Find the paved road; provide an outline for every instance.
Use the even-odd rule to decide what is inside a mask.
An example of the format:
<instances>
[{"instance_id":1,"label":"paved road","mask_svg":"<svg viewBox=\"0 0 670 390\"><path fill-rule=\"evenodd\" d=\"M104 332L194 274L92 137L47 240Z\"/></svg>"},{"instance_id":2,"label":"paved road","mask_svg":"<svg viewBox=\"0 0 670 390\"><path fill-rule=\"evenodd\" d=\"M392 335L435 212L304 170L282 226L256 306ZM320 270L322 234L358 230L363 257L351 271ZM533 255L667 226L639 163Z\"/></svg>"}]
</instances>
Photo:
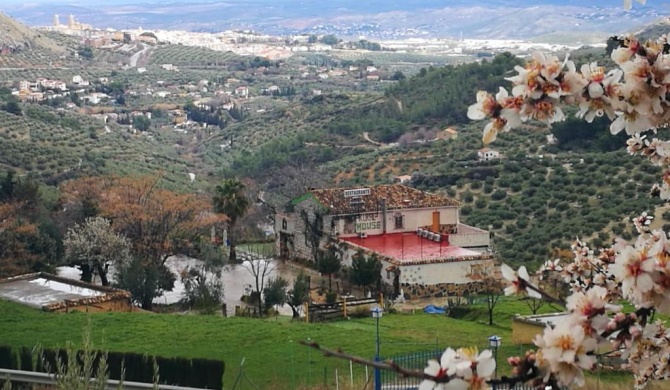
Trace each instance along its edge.
<instances>
[{"instance_id":1,"label":"paved road","mask_svg":"<svg viewBox=\"0 0 670 390\"><path fill-rule=\"evenodd\" d=\"M136 67L139 59L140 59L143 54L147 52L150 48L149 46L143 45L141 46L144 46L142 50L132 55L130 59L130 66L132 67Z\"/></svg>"}]
</instances>

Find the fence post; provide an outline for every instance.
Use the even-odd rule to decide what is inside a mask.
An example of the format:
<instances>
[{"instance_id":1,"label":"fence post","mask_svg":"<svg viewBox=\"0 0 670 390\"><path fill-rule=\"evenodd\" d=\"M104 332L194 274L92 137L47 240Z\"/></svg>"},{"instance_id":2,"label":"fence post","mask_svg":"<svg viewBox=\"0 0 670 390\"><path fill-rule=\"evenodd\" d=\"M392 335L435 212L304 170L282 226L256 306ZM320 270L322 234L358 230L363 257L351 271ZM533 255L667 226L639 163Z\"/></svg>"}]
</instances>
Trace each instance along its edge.
<instances>
[{"instance_id":1,"label":"fence post","mask_svg":"<svg viewBox=\"0 0 670 390\"><path fill-rule=\"evenodd\" d=\"M336 367L335 372L336 386L336 390L339 390L339 381L338 374L338 370Z\"/></svg>"},{"instance_id":2,"label":"fence post","mask_svg":"<svg viewBox=\"0 0 670 390\"><path fill-rule=\"evenodd\" d=\"M307 302L304 304L305 308L305 322L308 323L309 323L309 303Z\"/></svg>"},{"instance_id":3,"label":"fence post","mask_svg":"<svg viewBox=\"0 0 670 390\"><path fill-rule=\"evenodd\" d=\"M347 301L345 296L343 299L343 316L346 317L347 317Z\"/></svg>"}]
</instances>

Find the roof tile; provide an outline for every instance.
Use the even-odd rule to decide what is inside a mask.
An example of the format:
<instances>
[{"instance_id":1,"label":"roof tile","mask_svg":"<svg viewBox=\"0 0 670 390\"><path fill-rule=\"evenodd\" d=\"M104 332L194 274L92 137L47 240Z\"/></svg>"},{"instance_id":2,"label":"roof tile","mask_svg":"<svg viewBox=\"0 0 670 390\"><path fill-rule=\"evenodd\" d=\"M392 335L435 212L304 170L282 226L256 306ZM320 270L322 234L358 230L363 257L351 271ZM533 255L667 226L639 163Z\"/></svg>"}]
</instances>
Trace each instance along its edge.
<instances>
[{"instance_id":1,"label":"roof tile","mask_svg":"<svg viewBox=\"0 0 670 390\"><path fill-rule=\"evenodd\" d=\"M330 209L331 214L335 215L374 212L381 210L381 201L385 199L387 210L415 208L427 208L451 206L459 206L462 204L457 200L426 192L403 185L399 184L394 184L390 185L381 185L369 187L370 191L370 195L364 195L357 198L353 197L345 197L345 190L358 189L362 187L355 187L312 190L308 192L320 203ZM360 203L352 202L352 199L358 199Z\"/></svg>"}]
</instances>

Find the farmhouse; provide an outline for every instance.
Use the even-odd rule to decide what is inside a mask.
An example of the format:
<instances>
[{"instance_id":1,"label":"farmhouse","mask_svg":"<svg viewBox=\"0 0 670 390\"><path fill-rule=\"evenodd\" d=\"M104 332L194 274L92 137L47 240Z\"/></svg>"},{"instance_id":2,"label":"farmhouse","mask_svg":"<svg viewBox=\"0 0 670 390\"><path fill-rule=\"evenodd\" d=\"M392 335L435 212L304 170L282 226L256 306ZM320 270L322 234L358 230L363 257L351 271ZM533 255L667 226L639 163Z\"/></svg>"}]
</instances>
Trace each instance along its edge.
<instances>
[{"instance_id":1,"label":"farmhouse","mask_svg":"<svg viewBox=\"0 0 670 390\"><path fill-rule=\"evenodd\" d=\"M74 311L93 312L122 311L128 312L132 311L131 296L129 292L109 287L96 285L44 273L33 273L5 279L0 279L0 298L10 300L47 311L63 313Z\"/></svg>"},{"instance_id":2,"label":"farmhouse","mask_svg":"<svg viewBox=\"0 0 670 390\"><path fill-rule=\"evenodd\" d=\"M478 160L481 161L489 161L494 160L500 158L500 155L498 151L487 148L483 148L478 151Z\"/></svg>"},{"instance_id":3,"label":"farmhouse","mask_svg":"<svg viewBox=\"0 0 670 390\"><path fill-rule=\"evenodd\" d=\"M494 257L489 251L489 232L459 222L460 201L422 191L400 184L393 184L364 188L344 188L312 190L292 201L294 213L277 216L275 225L277 252L284 258L313 259L315 253L331 244L336 244L345 249L342 261L346 265L351 266L352 256L361 251L369 255L377 255L382 263L382 281L397 294L402 290L411 297L442 296L476 292L481 283L474 281L471 275L494 266Z\"/></svg>"}]
</instances>

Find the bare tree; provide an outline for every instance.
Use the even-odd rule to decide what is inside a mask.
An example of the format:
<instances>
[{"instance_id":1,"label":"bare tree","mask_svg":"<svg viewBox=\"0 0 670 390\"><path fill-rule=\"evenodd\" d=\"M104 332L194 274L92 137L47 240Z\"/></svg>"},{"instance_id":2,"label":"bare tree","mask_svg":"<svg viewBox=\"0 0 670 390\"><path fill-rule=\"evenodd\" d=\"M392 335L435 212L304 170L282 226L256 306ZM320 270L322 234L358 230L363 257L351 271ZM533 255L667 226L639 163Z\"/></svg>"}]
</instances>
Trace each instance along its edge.
<instances>
[{"instance_id":1,"label":"bare tree","mask_svg":"<svg viewBox=\"0 0 670 390\"><path fill-rule=\"evenodd\" d=\"M536 315L540 308L542 308L546 302L542 299L539 299L531 297L524 297L520 299L523 300L529 308L534 316L535 315Z\"/></svg>"},{"instance_id":2,"label":"bare tree","mask_svg":"<svg viewBox=\"0 0 670 390\"><path fill-rule=\"evenodd\" d=\"M304 164L292 163L287 166L268 172L265 182L259 185L258 201L266 207L271 218L274 222L274 215L287 210L290 205L290 201L307 192L312 188L322 188L326 185L328 175L322 168L310 166Z\"/></svg>"},{"instance_id":3,"label":"bare tree","mask_svg":"<svg viewBox=\"0 0 670 390\"><path fill-rule=\"evenodd\" d=\"M268 279L276 267L272 259L272 251L258 251L261 252L268 252L266 253L255 253L249 252L249 258L242 263L242 265L253 277L255 282L255 286L254 296L256 294L259 313L262 313L263 305L263 293L266 283L266 279Z\"/></svg>"},{"instance_id":4,"label":"bare tree","mask_svg":"<svg viewBox=\"0 0 670 390\"><path fill-rule=\"evenodd\" d=\"M470 271L467 276L473 281L480 283L480 292L486 299L489 322L489 325L493 325L493 313L495 308L498 303L499 299L503 294L505 283L504 279L500 273L497 264L493 262L474 264L470 266Z\"/></svg>"}]
</instances>

